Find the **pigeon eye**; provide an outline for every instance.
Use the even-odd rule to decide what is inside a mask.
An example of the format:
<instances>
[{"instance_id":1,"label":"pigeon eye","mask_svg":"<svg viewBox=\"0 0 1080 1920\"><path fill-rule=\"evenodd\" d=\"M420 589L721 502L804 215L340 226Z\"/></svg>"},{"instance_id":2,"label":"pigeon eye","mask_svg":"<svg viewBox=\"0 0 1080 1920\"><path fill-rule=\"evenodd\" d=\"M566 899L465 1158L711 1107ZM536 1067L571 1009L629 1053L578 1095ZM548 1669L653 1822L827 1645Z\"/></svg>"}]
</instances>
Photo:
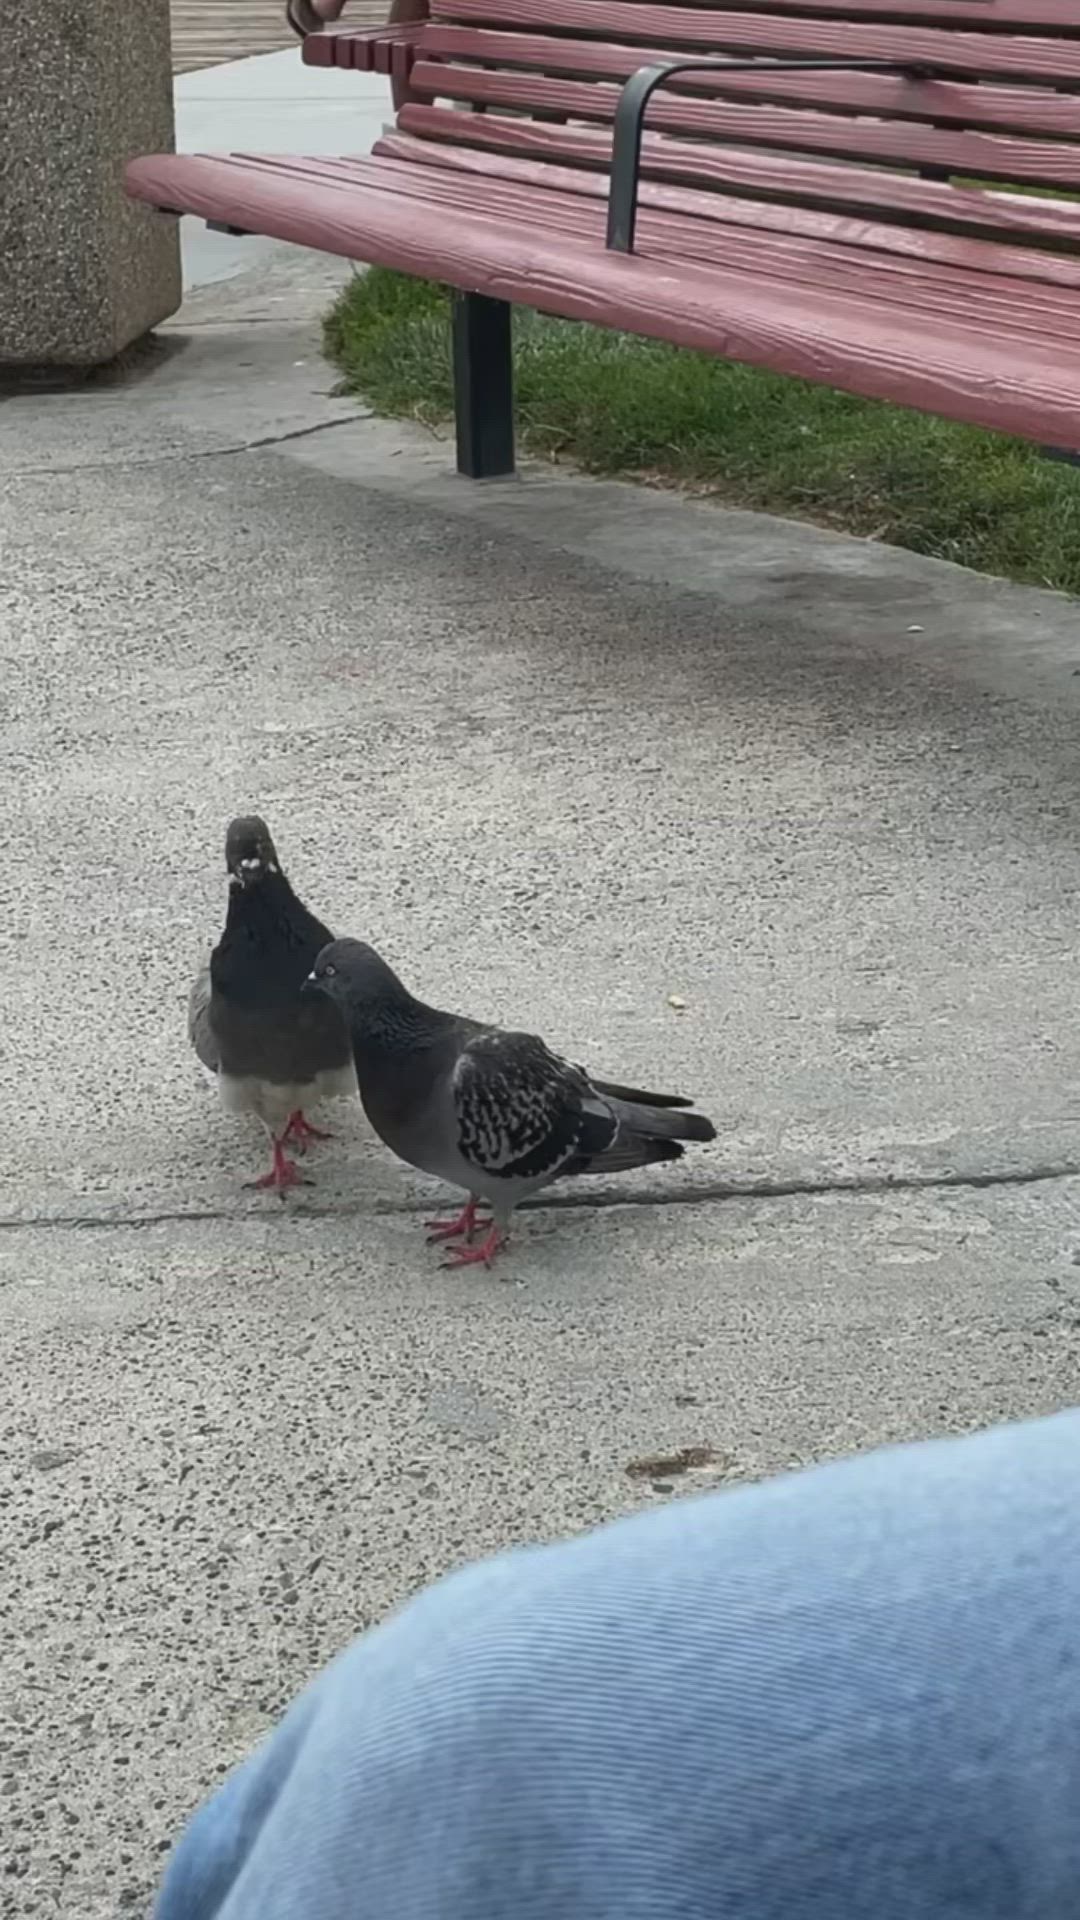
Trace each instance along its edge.
<instances>
[{"instance_id":1,"label":"pigeon eye","mask_svg":"<svg viewBox=\"0 0 1080 1920\"><path fill-rule=\"evenodd\" d=\"M327 962L322 969L323 977L333 977L337 970L333 964Z\"/></svg>"}]
</instances>

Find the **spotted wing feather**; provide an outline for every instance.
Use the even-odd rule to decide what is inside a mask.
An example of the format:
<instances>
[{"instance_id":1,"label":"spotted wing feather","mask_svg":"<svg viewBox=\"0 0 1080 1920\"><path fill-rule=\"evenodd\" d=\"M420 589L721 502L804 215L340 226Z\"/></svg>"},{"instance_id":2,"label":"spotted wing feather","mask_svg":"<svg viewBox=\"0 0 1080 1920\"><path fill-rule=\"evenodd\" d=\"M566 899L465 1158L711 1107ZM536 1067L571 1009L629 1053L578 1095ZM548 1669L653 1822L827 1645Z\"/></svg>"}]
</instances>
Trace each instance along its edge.
<instances>
[{"instance_id":1,"label":"spotted wing feather","mask_svg":"<svg viewBox=\"0 0 1080 1920\"><path fill-rule=\"evenodd\" d=\"M461 1052L453 1073L453 1096L458 1125L458 1149L465 1161L490 1179L538 1185L554 1179L572 1161L604 1152L615 1141L619 1123L607 1102L597 1094L582 1071L551 1052L539 1037L523 1033L483 1032L470 1039Z\"/></svg>"}]
</instances>

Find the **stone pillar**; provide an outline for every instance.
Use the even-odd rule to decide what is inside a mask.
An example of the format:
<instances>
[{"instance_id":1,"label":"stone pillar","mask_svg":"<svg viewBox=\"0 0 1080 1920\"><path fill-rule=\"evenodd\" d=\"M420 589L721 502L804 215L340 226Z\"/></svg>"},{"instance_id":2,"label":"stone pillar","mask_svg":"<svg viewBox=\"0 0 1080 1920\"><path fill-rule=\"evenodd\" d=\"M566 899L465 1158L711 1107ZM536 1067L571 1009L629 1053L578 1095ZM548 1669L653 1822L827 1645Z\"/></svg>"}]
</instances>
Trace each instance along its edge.
<instances>
[{"instance_id":1,"label":"stone pillar","mask_svg":"<svg viewBox=\"0 0 1080 1920\"><path fill-rule=\"evenodd\" d=\"M174 139L168 0L0 0L0 375L35 371L85 371L108 362L178 308L181 299L177 225L126 199L121 181L125 162L139 153L172 149Z\"/></svg>"}]
</instances>

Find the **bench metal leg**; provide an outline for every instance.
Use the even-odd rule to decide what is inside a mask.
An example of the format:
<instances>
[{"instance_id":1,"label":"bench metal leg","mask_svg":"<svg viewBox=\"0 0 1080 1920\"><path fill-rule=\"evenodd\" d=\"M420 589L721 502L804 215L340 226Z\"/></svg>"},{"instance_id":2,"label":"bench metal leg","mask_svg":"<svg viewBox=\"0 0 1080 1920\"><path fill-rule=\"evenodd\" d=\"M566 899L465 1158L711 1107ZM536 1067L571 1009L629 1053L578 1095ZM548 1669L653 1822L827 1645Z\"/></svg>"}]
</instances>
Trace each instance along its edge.
<instances>
[{"instance_id":1,"label":"bench metal leg","mask_svg":"<svg viewBox=\"0 0 1080 1920\"><path fill-rule=\"evenodd\" d=\"M508 302L476 294L453 294L453 354L458 472L474 480L511 475L515 465L514 444L511 309Z\"/></svg>"}]
</instances>

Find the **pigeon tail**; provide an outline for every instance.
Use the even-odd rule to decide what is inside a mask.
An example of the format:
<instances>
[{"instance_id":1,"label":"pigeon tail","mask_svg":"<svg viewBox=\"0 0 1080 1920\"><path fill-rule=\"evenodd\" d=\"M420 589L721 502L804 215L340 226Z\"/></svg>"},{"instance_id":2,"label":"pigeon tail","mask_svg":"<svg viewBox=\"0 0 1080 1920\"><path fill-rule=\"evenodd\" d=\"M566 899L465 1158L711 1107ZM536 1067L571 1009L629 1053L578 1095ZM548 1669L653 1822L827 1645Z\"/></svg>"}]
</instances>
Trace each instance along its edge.
<instances>
[{"instance_id":1,"label":"pigeon tail","mask_svg":"<svg viewBox=\"0 0 1080 1920\"><path fill-rule=\"evenodd\" d=\"M697 1112L678 1109L650 1107L647 1103L628 1102L615 1098L610 1103L623 1131L641 1135L650 1140L710 1142L716 1138L716 1126L704 1115Z\"/></svg>"},{"instance_id":2,"label":"pigeon tail","mask_svg":"<svg viewBox=\"0 0 1080 1920\"><path fill-rule=\"evenodd\" d=\"M578 1156L560 1170L560 1178L623 1172L662 1162L676 1161L684 1156L685 1148L679 1140L652 1139L641 1135L630 1134L617 1139L616 1143L605 1151Z\"/></svg>"},{"instance_id":3,"label":"pigeon tail","mask_svg":"<svg viewBox=\"0 0 1080 1920\"><path fill-rule=\"evenodd\" d=\"M591 1083L598 1092L610 1099L629 1104L662 1109L684 1109L693 1107L694 1101L681 1096L644 1091L598 1080L590 1076Z\"/></svg>"}]
</instances>

